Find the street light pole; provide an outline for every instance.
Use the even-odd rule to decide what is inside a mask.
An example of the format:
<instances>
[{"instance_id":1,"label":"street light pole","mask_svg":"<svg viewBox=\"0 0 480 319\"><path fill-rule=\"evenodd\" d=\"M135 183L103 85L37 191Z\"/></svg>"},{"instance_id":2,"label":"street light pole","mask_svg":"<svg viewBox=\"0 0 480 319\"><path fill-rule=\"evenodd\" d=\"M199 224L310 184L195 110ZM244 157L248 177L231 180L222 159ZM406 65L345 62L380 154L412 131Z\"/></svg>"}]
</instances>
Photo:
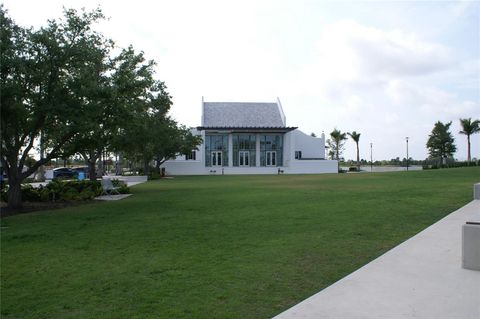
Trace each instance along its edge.
<instances>
[{"instance_id":1,"label":"street light pole","mask_svg":"<svg viewBox=\"0 0 480 319\"><path fill-rule=\"evenodd\" d=\"M370 143L371 152L370 156L371 154L371 173L373 170L373 154L372 150L373 146L373 143Z\"/></svg>"},{"instance_id":2,"label":"street light pole","mask_svg":"<svg viewBox=\"0 0 480 319\"><path fill-rule=\"evenodd\" d=\"M409 137L406 137L406 149L407 153L406 164L406 169L408 172L409 168L409 158L408 145Z\"/></svg>"}]
</instances>

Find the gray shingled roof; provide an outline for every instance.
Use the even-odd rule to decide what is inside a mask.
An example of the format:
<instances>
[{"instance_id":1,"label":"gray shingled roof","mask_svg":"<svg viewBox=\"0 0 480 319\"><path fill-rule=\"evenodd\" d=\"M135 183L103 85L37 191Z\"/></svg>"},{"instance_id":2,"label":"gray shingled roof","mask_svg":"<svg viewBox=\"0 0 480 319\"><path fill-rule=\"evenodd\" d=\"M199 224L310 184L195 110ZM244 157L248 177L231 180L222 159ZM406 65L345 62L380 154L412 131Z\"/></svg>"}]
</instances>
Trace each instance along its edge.
<instances>
[{"instance_id":1,"label":"gray shingled roof","mask_svg":"<svg viewBox=\"0 0 480 319\"><path fill-rule=\"evenodd\" d=\"M206 127L285 127L279 107L276 103L255 103L233 102L204 102L203 126Z\"/></svg>"}]
</instances>

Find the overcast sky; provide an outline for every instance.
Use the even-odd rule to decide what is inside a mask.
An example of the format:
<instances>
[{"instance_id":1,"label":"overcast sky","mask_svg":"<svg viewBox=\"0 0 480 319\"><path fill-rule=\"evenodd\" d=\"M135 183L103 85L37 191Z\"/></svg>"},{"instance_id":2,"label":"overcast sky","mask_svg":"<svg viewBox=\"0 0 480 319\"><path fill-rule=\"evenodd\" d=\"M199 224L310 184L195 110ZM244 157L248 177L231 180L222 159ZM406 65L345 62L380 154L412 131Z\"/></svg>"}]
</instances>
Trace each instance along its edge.
<instances>
[{"instance_id":1,"label":"overcast sky","mask_svg":"<svg viewBox=\"0 0 480 319\"><path fill-rule=\"evenodd\" d=\"M61 17L63 7L92 9L100 5L109 20L97 27L121 48L132 44L136 50L143 50L148 58L158 62L157 77L166 83L174 102L171 113L179 122L189 126L200 126L202 96L208 101L249 101L272 102L280 98L289 126L297 126L306 133L327 134L335 129L361 132L360 157L369 159L371 141L374 159L388 159L406 156L405 136L409 136L410 156L416 159L427 158L426 141L436 121L451 121L457 147L456 158L466 159L466 137L459 134L459 118L480 118L480 1L447 2L443 1L330 1L141 1L57 0L42 1L2 0L11 17L20 25L38 27L44 25L47 19ZM472 138L472 157L480 157L480 133ZM355 144L349 140L346 145L345 158L355 158Z\"/></svg>"}]
</instances>

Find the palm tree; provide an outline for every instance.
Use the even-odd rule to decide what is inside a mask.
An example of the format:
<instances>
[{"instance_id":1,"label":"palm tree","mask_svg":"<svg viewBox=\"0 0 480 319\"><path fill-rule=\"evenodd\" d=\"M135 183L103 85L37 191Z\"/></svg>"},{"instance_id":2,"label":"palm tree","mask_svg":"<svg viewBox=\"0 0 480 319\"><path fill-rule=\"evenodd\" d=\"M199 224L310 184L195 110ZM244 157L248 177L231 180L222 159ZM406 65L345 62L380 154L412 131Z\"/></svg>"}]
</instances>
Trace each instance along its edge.
<instances>
[{"instance_id":1,"label":"palm tree","mask_svg":"<svg viewBox=\"0 0 480 319\"><path fill-rule=\"evenodd\" d=\"M356 133L358 132L354 131L350 133L346 133L353 139L356 144L356 148L357 162L357 169L360 170L360 166L359 151L359 141L361 133Z\"/></svg>"},{"instance_id":2,"label":"palm tree","mask_svg":"<svg viewBox=\"0 0 480 319\"><path fill-rule=\"evenodd\" d=\"M343 148L343 141L347 139L346 134L347 133L343 133L335 128L330 134L333 144L333 149L335 153L335 156L336 160L339 160L341 152Z\"/></svg>"},{"instance_id":3,"label":"palm tree","mask_svg":"<svg viewBox=\"0 0 480 319\"><path fill-rule=\"evenodd\" d=\"M460 119L460 122L462 129L459 133L462 134L467 135L468 151L468 161L470 164L471 158L470 134L471 135L480 132L480 121L476 120L472 121L472 120L473 119L470 118L466 119Z\"/></svg>"}]
</instances>

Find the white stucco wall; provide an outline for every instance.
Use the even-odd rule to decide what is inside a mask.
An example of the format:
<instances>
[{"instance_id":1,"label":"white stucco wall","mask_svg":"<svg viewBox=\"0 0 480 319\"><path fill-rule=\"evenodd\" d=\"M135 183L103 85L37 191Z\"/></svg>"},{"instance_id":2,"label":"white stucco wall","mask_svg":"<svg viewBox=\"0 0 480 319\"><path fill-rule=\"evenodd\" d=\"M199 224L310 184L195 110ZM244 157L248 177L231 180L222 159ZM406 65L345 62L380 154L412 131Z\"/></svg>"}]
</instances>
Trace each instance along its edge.
<instances>
[{"instance_id":1,"label":"white stucco wall","mask_svg":"<svg viewBox=\"0 0 480 319\"><path fill-rule=\"evenodd\" d=\"M202 163L195 161L170 161L161 166L166 168L166 175L219 175L260 174L278 174L278 168L285 174L312 174L333 173L337 173L338 166L337 161L325 160L306 160L304 161L295 161L295 163L288 167L205 167Z\"/></svg>"},{"instance_id":2,"label":"white stucco wall","mask_svg":"<svg viewBox=\"0 0 480 319\"><path fill-rule=\"evenodd\" d=\"M196 152L196 160L185 160L185 155L180 155L174 160L167 161L161 166L165 168L167 175L221 175L222 173L226 175L239 174L278 174L278 169L282 170L284 174L309 174L332 173L337 173L338 169L338 165L337 161L323 160L318 160L318 158L324 158L325 154L324 148L325 144L325 137L315 138L308 135L298 130L294 130L284 135L283 167L233 167L231 150L229 150L229 166L225 167L205 167L205 145L202 143ZM295 151L302 151L302 158L317 158L314 160L294 160ZM205 137L205 131L199 132L195 129L192 129L192 133L201 135L204 140ZM260 159L259 151L256 154L256 162L259 163ZM229 136L229 146L233 140ZM258 138L256 143L259 144Z\"/></svg>"},{"instance_id":3,"label":"white stucco wall","mask_svg":"<svg viewBox=\"0 0 480 319\"><path fill-rule=\"evenodd\" d=\"M302 151L302 158L325 159L325 138L323 133L321 137L313 137L304 133L298 129L288 133L291 134L291 142L290 149L293 154L297 151ZM294 154L293 157L294 160Z\"/></svg>"}]
</instances>

